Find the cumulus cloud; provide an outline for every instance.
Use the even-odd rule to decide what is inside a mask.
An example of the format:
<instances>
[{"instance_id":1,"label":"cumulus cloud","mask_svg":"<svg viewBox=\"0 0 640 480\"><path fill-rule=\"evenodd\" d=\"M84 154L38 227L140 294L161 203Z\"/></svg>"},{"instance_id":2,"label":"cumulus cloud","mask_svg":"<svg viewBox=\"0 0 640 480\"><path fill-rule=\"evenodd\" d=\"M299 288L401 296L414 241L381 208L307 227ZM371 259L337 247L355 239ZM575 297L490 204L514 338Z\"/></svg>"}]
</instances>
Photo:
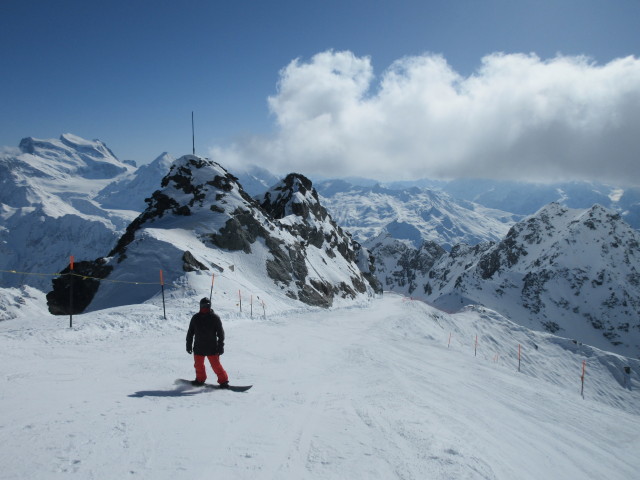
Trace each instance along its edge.
<instances>
[{"instance_id":1,"label":"cumulus cloud","mask_svg":"<svg viewBox=\"0 0 640 480\"><path fill-rule=\"evenodd\" d=\"M226 164L260 163L279 172L297 171L302 173L335 176L357 175L381 179L474 177L542 181L593 179L624 183L640 184L640 134L640 60L629 56L599 66L586 57L562 56L544 60L533 54L492 54L483 58L479 69L469 76L459 75L441 55L426 54L397 60L377 78L369 57L358 57L350 52L327 51L317 54L307 62L295 59L281 71L276 94L267 100L276 122L276 133L268 138L252 138L229 147L213 149L212 156Z\"/></svg>"}]
</instances>

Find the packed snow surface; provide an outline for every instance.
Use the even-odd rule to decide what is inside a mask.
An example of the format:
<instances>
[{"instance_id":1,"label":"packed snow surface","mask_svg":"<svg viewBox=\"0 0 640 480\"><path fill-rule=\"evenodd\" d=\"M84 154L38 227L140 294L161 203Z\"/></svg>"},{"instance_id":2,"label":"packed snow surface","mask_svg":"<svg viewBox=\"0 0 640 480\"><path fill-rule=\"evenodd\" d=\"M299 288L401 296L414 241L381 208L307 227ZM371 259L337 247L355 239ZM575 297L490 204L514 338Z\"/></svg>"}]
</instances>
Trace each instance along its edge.
<instances>
[{"instance_id":1,"label":"packed snow surface","mask_svg":"<svg viewBox=\"0 0 640 480\"><path fill-rule=\"evenodd\" d=\"M254 384L250 392L238 393L173 385L176 378L194 378L192 359L185 351L185 331L199 297L168 296L166 321L158 298L146 304L116 308L75 316L72 329L68 318L48 316L35 290L24 290L19 317L0 323L0 408L3 413L0 428L0 477L4 479L101 479L144 478L155 479L375 479L635 479L640 471L640 363L516 325L488 309L470 308L451 315L391 293L354 307L325 310L290 305L273 311L240 311L222 279L215 289L213 303L228 333L222 362L233 384ZM584 398L579 394L582 360L586 360ZM517 372L517 345L522 345L521 372ZM625 378L622 367L630 364L632 374Z\"/></svg>"}]
</instances>

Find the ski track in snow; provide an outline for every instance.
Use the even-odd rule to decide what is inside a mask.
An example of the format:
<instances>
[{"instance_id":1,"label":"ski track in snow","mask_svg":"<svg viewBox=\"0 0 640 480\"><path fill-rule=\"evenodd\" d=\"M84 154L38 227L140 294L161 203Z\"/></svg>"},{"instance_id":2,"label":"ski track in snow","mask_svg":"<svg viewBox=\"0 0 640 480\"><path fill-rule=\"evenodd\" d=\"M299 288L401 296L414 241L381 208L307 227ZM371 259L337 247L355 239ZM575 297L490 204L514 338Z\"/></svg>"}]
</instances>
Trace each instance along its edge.
<instances>
[{"instance_id":1,"label":"ski track in snow","mask_svg":"<svg viewBox=\"0 0 640 480\"><path fill-rule=\"evenodd\" d=\"M468 314L449 316L420 303L403 301L398 295L386 295L365 308L295 311L264 319L251 319L220 310L227 334L226 351L221 360L233 384L254 384L248 393L206 390L173 385L174 379L193 377L192 358L185 353L184 340L190 312L169 309L166 322L155 305L138 305L78 316L71 330L66 318L17 319L0 323L0 407L4 413L0 425L0 475L1 479L104 478L201 479L207 478L262 479L370 479L569 479L634 479L640 470L640 389L636 372L631 390L623 389L595 365L588 373L584 401L579 394L579 372L563 367L563 361L550 355L547 367L561 369L557 374L567 379L565 385L515 371L513 360L493 363L493 351L475 355L468 342L455 342L447 349L448 333L457 327L455 337L471 337L475 329ZM499 342L512 341L514 333L495 323L486 323L484 333ZM608 403L608 395L589 391L591 378L601 391L604 384L628 407L624 410ZM208 366L209 382L216 379Z\"/></svg>"}]
</instances>

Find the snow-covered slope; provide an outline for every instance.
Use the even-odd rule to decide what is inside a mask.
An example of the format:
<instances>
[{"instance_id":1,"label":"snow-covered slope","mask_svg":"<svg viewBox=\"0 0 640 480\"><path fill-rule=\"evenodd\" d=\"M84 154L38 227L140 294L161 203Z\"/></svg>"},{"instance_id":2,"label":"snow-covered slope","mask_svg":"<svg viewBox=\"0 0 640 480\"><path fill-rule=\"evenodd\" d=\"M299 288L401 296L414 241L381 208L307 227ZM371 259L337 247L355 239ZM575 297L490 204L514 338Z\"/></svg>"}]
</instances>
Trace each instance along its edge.
<instances>
[{"instance_id":1,"label":"snow-covered slope","mask_svg":"<svg viewBox=\"0 0 640 480\"><path fill-rule=\"evenodd\" d=\"M273 186L278 183L281 179L267 170L255 165L249 165L247 168L233 172L244 189L250 196L254 197L261 196Z\"/></svg>"},{"instance_id":2,"label":"snow-covered slope","mask_svg":"<svg viewBox=\"0 0 640 480\"><path fill-rule=\"evenodd\" d=\"M170 155L165 152L149 164L141 166L125 177L113 182L108 185L98 193L96 200L101 203L103 208L112 209L133 210L141 213L146 207L145 198L152 194L156 190L162 179L168 172L175 159Z\"/></svg>"},{"instance_id":3,"label":"snow-covered slope","mask_svg":"<svg viewBox=\"0 0 640 480\"><path fill-rule=\"evenodd\" d=\"M558 333L604 349L640 357L640 234L622 221L619 215L597 205L587 210L575 210L553 203L513 227L502 241L496 244L483 244L473 247L460 245L439 260L423 281L422 293L427 300L446 309L453 310L471 303L485 305L529 327Z\"/></svg>"},{"instance_id":4,"label":"snow-covered slope","mask_svg":"<svg viewBox=\"0 0 640 480\"><path fill-rule=\"evenodd\" d=\"M112 245L131 218L127 212L107 212L94 199L97 193L111 182L134 171L136 167L117 159L101 141L89 141L67 133L57 140L40 140L29 137L20 141L20 152L16 154L0 153L0 270L14 270L30 274L0 272L2 287L30 284L44 290L50 283L50 277L35 275L31 273L52 273L72 255L79 256L93 255L98 245Z\"/></svg>"},{"instance_id":5,"label":"snow-covered slope","mask_svg":"<svg viewBox=\"0 0 640 480\"><path fill-rule=\"evenodd\" d=\"M640 469L640 363L580 345L549 334L531 332L485 309L468 309L452 316L391 294L374 300L369 307L325 310L301 309L293 300L281 313L251 318L247 311L239 315L235 297L223 293L233 288L223 278L214 290L214 304L226 327L226 348L221 360L233 383L254 385L248 393L195 389L172 385L176 377L193 378L193 358L184 352L185 331L199 296L170 298L165 321L159 301L76 316L73 330L64 318L43 317L38 310L27 309L23 318L0 323L0 409L4 413L0 431L2 478L8 480L63 478L238 479L423 479L564 480L569 479L632 480ZM582 361L586 361L584 399L579 395ZM517 372L517 346L522 345L521 372ZM477 357L473 352L478 334Z\"/></svg>"},{"instance_id":6,"label":"snow-covered slope","mask_svg":"<svg viewBox=\"0 0 640 480\"><path fill-rule=\"evenodd\" d=\"M274 188L285 200L282 214L274 214L280 198L265 199L262 207L246 193L234 177L217 163L188 154L178 159L162 182L162 188L154 192L147 201L149 207L128 226L125 233L108 255L93 262L79 262L74 271L79 275L104 279L98 284L98 280L86 279L74 286L75 297L74 310L81 311L90 304L92 310L127 304L141 303L159 294L159 270L163 271L170 289L207 292L212 273L233 280L245 294L254 294L277 299L292 298L308 304L327 307L342 300L367 299L374 292L359 269L354 257L354 247L328 216L318 216L317 195L304 180L292 175L293 181ZM69 309L69 296L66 292L70 277L65 276L54 281L54 290L47 296L52 313L66 313ZM125 282L140 282L135 287Z\"/></svg>"},{"instance_id":7,"label":"snow-covered slope","mask_svg":"<svg viewBox=\"0 0 640 480\"><path fill-rule=\"evenodd\" d=\"M497 241L505 235L511 225L520 217L501 211L494 210L466 201L456 200L446 194L416 187L403 190L393 190L377 185L373 187L358 187L342 181L326 181L319 184L318 189L323 202L338 224L353 234L356 239L362 242L379 235L384 231L388 232L393 238L411 241L417 249L426 241L435 242L447 250L457 243L475 244L484 241Z\"/></svg>"}]
</instances>

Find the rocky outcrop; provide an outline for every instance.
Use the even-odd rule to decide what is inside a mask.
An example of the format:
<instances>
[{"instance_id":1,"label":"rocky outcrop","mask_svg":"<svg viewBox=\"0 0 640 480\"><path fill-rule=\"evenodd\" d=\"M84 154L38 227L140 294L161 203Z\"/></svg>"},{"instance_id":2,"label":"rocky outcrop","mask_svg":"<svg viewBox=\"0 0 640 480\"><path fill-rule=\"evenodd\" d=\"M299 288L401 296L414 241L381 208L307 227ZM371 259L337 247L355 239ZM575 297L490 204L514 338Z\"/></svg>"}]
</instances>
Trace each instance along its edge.
<instances>
[{"instance_id":1,"label":"rocky outcrop","mask_svg":"<svg viewBox=\"0 0 640 480\"><path fill-rule=\"evenodd\" d=\"M570 337L578 337L587 343L629 355L640 355L640 321L636 313L640 310L640 286L638 281L640 269L640 235L623 221L620 215L597 205L585 211L570 209L553 202L534 215L512 227L503 241L475 246L459 246L441 258L429 273L424 289L428 301L449 308L459 307L472 303L482 304L514 319L528 319L528 325Z\"/></svg>"},{"instance_id":2,"label":"rocky outcrop","mask_svg":"<svg viewBox=\"0 0 640 480\"><path fill-rule=\"evenodd\" d=\"M96 262L113 268L111 275L126 275L126 270L133 270L141 257L162 258L163 267L174 275L207 270L213 256L219 259L222 252L252 256L260 263L257 274L271 279L275 288L289 297L313 306L326 307L332 306L336 298L353 299L381 290L372 272L372 259L366 251L335 223L320 202L311 182L301 175L291 174L256 201L248 195L235 177L217 163L188 154L174 162L168 174L162 179L161 188L146 199L147 207L128 227L109 254ZM202 242L202 250L182 249L171 239L185 235L171 232L188 232ZM51 312L64 311L65 294L61 293L63 286L54 284L52 295L60 305L51 305ZM142 294L136 297L130 292L128 301L144 301ZM101 304L111 304L103 300Z\"/></svg>"},{"instance_id":3,"label":"rocky outcrop","mask_svg":"<svg viewBox=\"0 0 640 480\"><path fill-rule=\"evenodd\" d=\"M113 267L106 265L104 258L93 261L81 261L74 264L73 271L69 266L62 271L60 276L53 279L53 290L46 295L49 312L55 315L81 314L91 302L100 285L100 280L107 278Z\"/></svg>"},{"instance_id":4,"label":"rocky outcrop","mask_svg":"<svg viewBox=\"0 0 640 480\"><path fill-rule=\"evenodd\" d=\"M421 280L425 278L436 261L447 252L434 242L424 242L420 248L416 248L409 242L404 242L395 238L389 232L383 232L377 237L368 241L366 245L374 258L375 272L376 277L386 289L412 295L421 286Z\"/></svg>"},{"instance_id":5,"label":"rocky outcrop","mask_svg":"<svg viewBox=\"0 0 640 480\"><path fill-rule=\"evenodd\" d=\"M345 283L332 287L325 282L317 282L309 284L322 295L318 297L309 294L308 287L304 296L314 304L318 302L331 304L334 295L354 297L359 293L364 293L367 289L367 283L377 294L382 292L381 285L373 273L375 269L373 258L364 247L357 242L334 221L326 209L321 205L319 197L310 180L303 175L292 173L258 199L263 210L273 218L306 248L315 248L331 259L340 256L352 270L350 285ZM290 251L282 255L275 255L268 271L275 281L283 277L283 269L289 261L294 266L293 273L301 273L302 259L297 251ZM300 275L292 275L296 280L301 288L303 283Z\"/></svg>"}]
</instances>

